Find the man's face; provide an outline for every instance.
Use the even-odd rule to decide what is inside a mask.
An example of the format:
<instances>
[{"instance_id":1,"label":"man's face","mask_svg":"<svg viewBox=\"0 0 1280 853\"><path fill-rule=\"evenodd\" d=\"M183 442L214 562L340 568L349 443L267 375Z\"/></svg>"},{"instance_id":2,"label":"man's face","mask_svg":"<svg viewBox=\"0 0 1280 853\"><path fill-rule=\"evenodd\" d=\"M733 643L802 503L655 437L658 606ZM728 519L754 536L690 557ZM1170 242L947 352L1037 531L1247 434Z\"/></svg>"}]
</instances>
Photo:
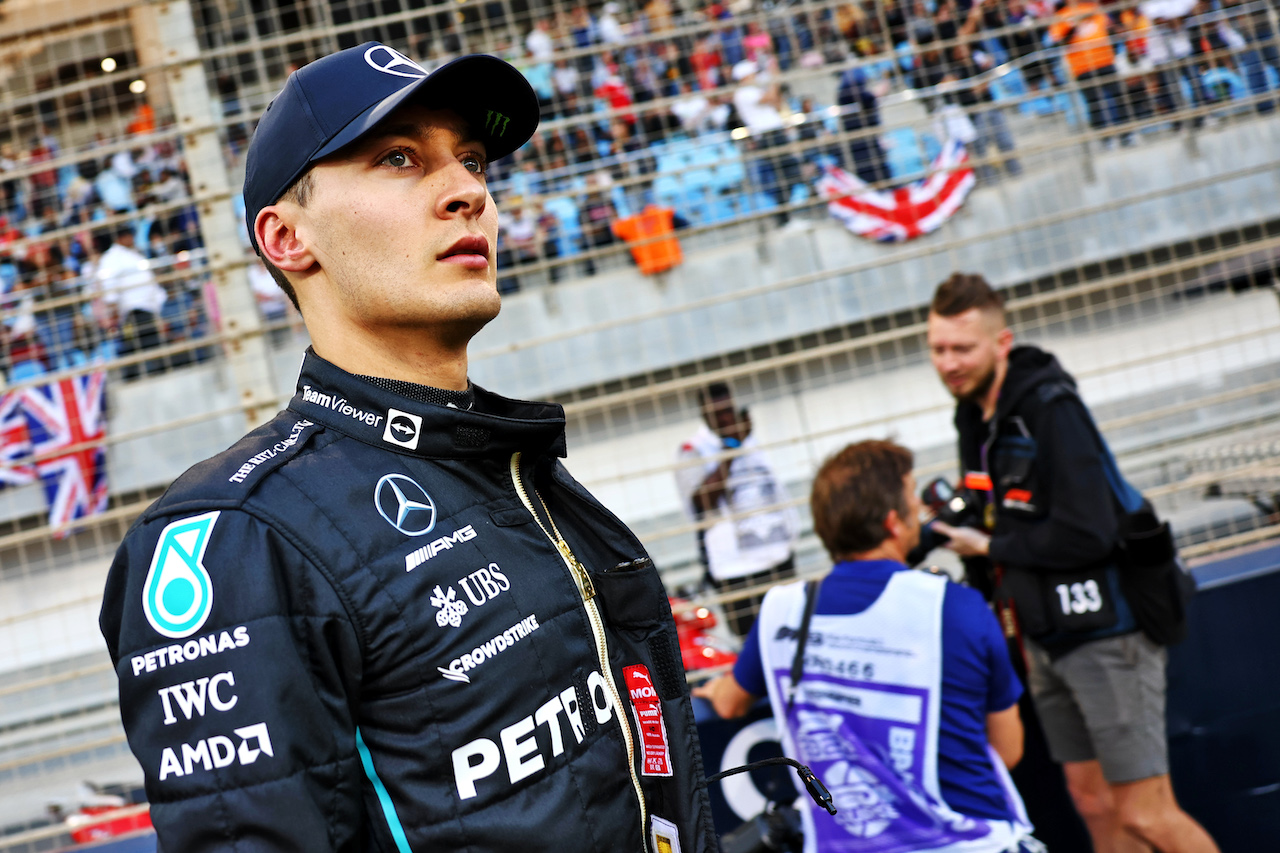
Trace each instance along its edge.
<instances>
[{"instance_id":1,"label":"man's face","mask_svg":"<svg viewBox=\"0 0 1280 853\"><path fill-rule=\"evenodd\" d=\"M997 367L1007 358L1012 339L996 314L981 311L975 308L951 317L943 317L931 312L928 318L927 341L933 366L951 394L959 401L980 401L987 393L995 380Z\"/></svg>"},{"instance_id":2,"label":"man's face","mask_svg":"<svg viewBox=\"0 0 1280 853\"><path fill-rule=\"evenodd\" d=\"M382 339L396 331L474 334L498 313L500 303L496 288L495 254L498 216L484 176L487 163L483 144L473 140L455 113L411 105L399 108L368 135L312 167L312 192L305 207L297 210L296 232L316 261L297 287L309 323L329 323Z\"/></svg>"},{"instance_id":3,"label":"man's face","mask_svg":"<svg viewBox=\"0 0 1280 853\"><path fill-rule=\"evenodd\" d=\"M703 404L703 416L710 429L721 437L736 437L735 432L738 420L731 396L708 398Z\"/></svg>"}]
</instances>

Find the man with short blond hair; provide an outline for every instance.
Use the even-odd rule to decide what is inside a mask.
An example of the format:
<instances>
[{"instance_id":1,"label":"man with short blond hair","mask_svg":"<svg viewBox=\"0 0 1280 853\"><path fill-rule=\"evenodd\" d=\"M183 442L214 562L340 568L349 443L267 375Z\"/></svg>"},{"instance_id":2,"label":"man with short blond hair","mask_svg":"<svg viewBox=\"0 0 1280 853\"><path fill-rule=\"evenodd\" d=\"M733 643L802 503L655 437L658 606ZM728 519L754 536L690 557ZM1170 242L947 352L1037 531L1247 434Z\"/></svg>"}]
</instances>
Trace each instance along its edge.
<instances>
[{"instance_id":1,"label":"man with short blond hair","mask_svg":"<svg viewBox=\"0 0 1280 853\"><path fill-rule=\"evenodd\" d=\"M1062 763L1071 796L1091 835L1096 853L1134 853L1155 848L1165 853L1215 853L1217 847L1202 827L1178 807L1170 784L1165 726L1165 650L1142 631L1122 587L1117 561L1122 516L1142 504L1141 496L1121 477L1070 376L1051 354L1033 346L1015 346L1001 296L980 275L956 273L937 287L929 312L927 338L933 366L957 402L955 417L964 482L982 503L984 530L933 524L985 583L978 561L983 557L996 567L996 598L1005 603L1008 629L1016 618L1028 662L1028 684L1053 758Z\"/></svg>"}]
</instances>

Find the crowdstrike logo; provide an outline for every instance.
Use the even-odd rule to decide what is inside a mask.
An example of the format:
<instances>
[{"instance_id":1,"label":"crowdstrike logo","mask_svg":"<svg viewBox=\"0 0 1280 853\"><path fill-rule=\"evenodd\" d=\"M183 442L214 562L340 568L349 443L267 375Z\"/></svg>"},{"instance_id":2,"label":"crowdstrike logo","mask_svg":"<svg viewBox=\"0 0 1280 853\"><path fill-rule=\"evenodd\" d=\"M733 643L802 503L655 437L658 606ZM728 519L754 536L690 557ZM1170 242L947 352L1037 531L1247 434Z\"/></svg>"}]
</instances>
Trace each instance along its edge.
<instances>
[{"instance_id":1,"label":"crowdstrike logo","mask_svg":"<svg viewBox=\"0 0 1280 853\"><path fill-rule=\"evenodd\" d=\"M421 536L431 531L435 527L436 511L433 500L417 482L402 473L385 474L378 482L375 491L375 504L380 515L399 532L409 536Z\"/></svg>"},{"instance_id":2,"label":"crowdstrike logo","mask_svg":"<svg viewBox=\"0 0 1280 853\"><path fill-rule=\"evenodd\" d=\"M166 526L161 533L143 589L143 609L148 622L161 635L174 639L189 637L203 626L211 611L213 600L213 586L209 575L202 563L212 529L219 515L217 511L175 521Z\"/></svg>"},{"instance_id":3,"label":"crowdstrike logo","mask_svg":"<svg viewBox=\"0 0 1280 853\"><path fill-rule=\"evenodd\" d=\"M428 76L428 72L415 62L403 54L385 45L378 44L370 48L365 52L364 57L367 64L374 69L386 74L413 79L420 79Z\"/></svg>"},{"instance_id":4,"label":"crowdstrike logo","mask_svg":"<svg viewBox=\"0 0 1280 853\"><path fill-rule=\"evenodd\" d=\"M530 615L498 635L478 646L472 651L454 659L448 667L438 667L438 671L448 680L463 683L470 683L468 671L475 668L509 648L539 628L536 615Z\"/></svg>"},{"instance_id":5,"label":"crowdstrike logo","mask_svg":"<svg viewBox=\"0 0 1280 853\"><path fill-rule=\"evenodd\" d=\"M384 432L384 440L390 443L410 449L417 449L422 423L422 417L417 415L390 408L387 413L387 422Z\"/></svg>"}]
</instances>

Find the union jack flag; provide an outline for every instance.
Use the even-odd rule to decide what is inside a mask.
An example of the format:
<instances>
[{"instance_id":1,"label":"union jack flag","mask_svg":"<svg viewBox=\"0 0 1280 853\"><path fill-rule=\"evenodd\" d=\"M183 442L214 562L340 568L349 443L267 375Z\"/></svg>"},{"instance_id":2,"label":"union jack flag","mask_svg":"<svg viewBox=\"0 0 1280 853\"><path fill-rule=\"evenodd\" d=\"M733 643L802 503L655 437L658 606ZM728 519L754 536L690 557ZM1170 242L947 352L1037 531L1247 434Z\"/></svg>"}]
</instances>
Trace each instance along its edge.
<instances>
[{"instance_id":1,"label":"union jack flag","mask_svg":"<svg viewBox=\"0 0 1280 853\"><path fill-rule=\"evenodd\" d=\"M36 472L31 460L32 447L25 417L23 413L21 392L0 393L0 487L25 485L34 481Z\"/></svg>"},{"instance_id":2,"label":"union jack flag","mask_svg":"<svg viewBox=\"0 0 1280 853\"><path fill-rule=\"evenodd\" d=\"M963 203L976 181L963 144L950 138L931 166L929 175L924 179L892 190L874 190L854 175L834 166L828 167L816 186L820 195L828 200L828 211L856 235L883 242L902 242L930 233L940 227Z\"/></svg>"},{"instance_id":3,"label":"union jack flag","mask_svg":"<svg viewBox=\"0 0 1280 853\"><path fill-rule=\"evenodd\" d=\"M71 532L68 526L72 521L104 512L108 502L105 451L100 442L105 437L106 415L104 408L105 371L96 372L22 390L22 404L33 449L37 459L35 467L44 485L49 508L49 524L55 528L55 538L63 538Z\"/></svg>"}]
</instances>

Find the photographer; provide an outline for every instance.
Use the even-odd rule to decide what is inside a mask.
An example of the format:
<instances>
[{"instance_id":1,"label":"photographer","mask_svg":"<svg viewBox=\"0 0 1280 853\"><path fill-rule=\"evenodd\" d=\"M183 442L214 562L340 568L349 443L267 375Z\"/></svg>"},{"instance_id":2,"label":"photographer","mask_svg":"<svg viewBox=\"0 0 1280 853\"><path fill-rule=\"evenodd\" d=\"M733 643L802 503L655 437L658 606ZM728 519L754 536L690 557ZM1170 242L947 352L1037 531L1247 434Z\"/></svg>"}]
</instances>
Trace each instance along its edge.
<instances>
[{"instance_id":1,"label":"photographer","mask_svg":"<svg viewBox=\"0 0 1280 853\"><path fill-rule=\"evenodd\" d=\"M814 479L811 498L814 528L836 565L819 586L794 583L771 590L733 671L696 690L723 717L741 716L767 691L788 755L811 766L831 791L838 812L833 816L809 807L804 797L805 852L855 849L853 845L874 843L876 850L964 850L973 853L1044 850L1020 819L1021 805L1004 769L1021 759L1023 731L1016 704L1022 688L1012 669L999 626L979 593L951 582L943 575L910 570L903 560L919 539L920 523L910 451L889 441L866 441L848 446L825 462Z\"/></svg>"},{"instance_id":2,"label":"photographer","mask_svg":"<svg viewBox=\"0 0 1280 853\"><path fill-rule=\"evenodd\" d=\"M698 532L700 554L711 581L719 592L728 593L795 577L793 543L798 525L793 507L783 507L788 497L765 454L757 448L748 411L736 408L728 385L716 382L698 393L704 424L679 448L676 478L686 512L692 520L717 519L711 526ZM757 594L724 603L729 628L738 638L747 635L764 594ZM740 454L726 457L725 453L740 450Z\"/></svg>"},{"instance_id":3,"label":"photographer","mask_svg":"<svg viewBox=\"0 0 1280 853\"><path fill-rule=\"evenodd\" d=\"M1165 727L1165 648L1156 641L1176 639L1181 615L1179 604L1147 583L1151 577L1170 591L1179 573L1170 536L1138 493L1124 481L1069 376L1052 355L1032 346L1014 347L1000 298L981 276L956 273L936 289L928 319L928 344L934 368L957 401L955 420L965 484L979 496L983 530L936 523L979 586L988 557L1007 629L1019 628L1029 668L1029 685L1053 759L1062 763L1070 794L1098 853L1158 849L1166 853L1217 851L1209 835L1178 807L1170 784ZM1165 554L1138 558L1138 543L1160 544L1162 534ZM1128 548L1124 573L1119 568L1123 542Z\"/></svg>"}]
</instances>

